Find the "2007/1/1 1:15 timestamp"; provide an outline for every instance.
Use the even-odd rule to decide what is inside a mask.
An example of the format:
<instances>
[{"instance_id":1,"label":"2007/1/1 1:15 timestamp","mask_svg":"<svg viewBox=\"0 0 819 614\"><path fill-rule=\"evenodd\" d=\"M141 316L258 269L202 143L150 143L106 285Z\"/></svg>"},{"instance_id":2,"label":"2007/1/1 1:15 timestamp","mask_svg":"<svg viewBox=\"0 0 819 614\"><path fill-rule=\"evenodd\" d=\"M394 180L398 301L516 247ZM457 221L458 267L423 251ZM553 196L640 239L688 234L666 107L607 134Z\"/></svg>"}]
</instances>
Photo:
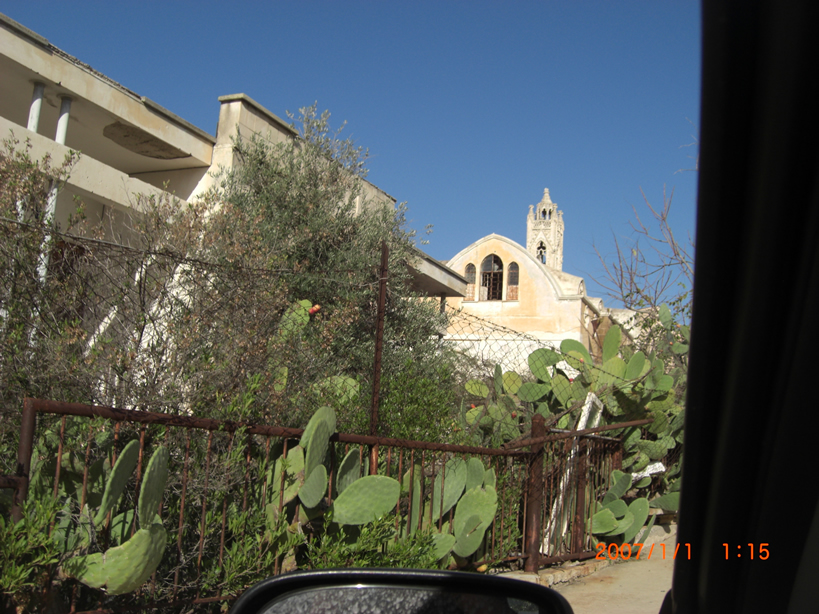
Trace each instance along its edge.
<instances>
[{"instance_id":1,"label":"2007/1/1 1:15 timestamp","mask_svg":"<svg viewBox=\"0 0 819 614\"><path fill-rule=\"evenodd\" d=\"M734 548L731 544L723 543L725 551L725 559L747 557L752 560L756 558L762 560L768 559L770 555L768 548L769 543L761 543L757 545L751 543L743 544L739 544Z\"/></svg>"},{"instance_id":2,"label":"2007/1/1 1:15 timestamp","mask_svg":"<svg viewBox=\"0 0 819 614\"><path fill-rule=\"evenodd\" d=\"M607 559L614 560L621 557L624 561L633 558L639 560L641 555L647 559L651 559L653 553L656 558L666 559L666 544L662 543L658 544L650 544L636 543L632 545L628 543L619 545L615 543L607 544L602 542L597 544L597 553L595 558L599 560L603 560ZM691 547L689 543L677 543L672 552L670 547L668 550L669 558L676 559L678 555L682 558L691 559ZM656 554L655 551L655 545L658 546Z\"/></svg>"}]
</instances>

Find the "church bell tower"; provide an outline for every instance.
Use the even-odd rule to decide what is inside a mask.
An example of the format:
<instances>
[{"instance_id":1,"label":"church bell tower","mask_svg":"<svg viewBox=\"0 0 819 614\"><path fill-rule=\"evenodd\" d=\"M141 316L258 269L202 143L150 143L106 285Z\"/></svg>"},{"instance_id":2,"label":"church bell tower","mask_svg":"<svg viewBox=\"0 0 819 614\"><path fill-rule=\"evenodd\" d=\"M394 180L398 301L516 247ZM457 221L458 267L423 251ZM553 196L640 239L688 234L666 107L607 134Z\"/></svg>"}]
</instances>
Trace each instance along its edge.
<instances>
[{"instance_id":1,"label":"church bell tower","mask_svg":"<svg viewBox=\"0 0 819 614\"><path fill-rule=\"evenodd\" d=\"M558 210L557 205L551 201L549 190L544 188L543 199L536 205L530 205L527 220L527 226L526 249L539 261L548 267L558 270L562 270L564 225L563 218L563 212Z\"/></svg>"}]
</instances>

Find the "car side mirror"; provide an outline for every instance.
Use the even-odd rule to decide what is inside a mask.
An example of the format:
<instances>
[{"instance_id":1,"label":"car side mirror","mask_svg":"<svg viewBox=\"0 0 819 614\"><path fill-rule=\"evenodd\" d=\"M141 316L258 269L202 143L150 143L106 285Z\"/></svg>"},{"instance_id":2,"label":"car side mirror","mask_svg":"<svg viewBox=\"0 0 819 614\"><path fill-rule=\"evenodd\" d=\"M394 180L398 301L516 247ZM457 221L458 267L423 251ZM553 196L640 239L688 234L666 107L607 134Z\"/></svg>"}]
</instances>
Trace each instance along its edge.
<instances>
[{"instance_id":1,"label":"car side mirror","mask_svg":"<svg viewBox=\"0 0 819 614\"><path fill-rule=\"evenodd\" d=\"M264 580L247 590L236 602L230 614L318 614L336 612L371 614L386 612L400 612L410 614L482 614L487 613L530 614L572 614L572 610L565 598L555 591L532 583L495 576L462 572L386 569L341 569L296 572Z\"/></svg>"}]
</instances>

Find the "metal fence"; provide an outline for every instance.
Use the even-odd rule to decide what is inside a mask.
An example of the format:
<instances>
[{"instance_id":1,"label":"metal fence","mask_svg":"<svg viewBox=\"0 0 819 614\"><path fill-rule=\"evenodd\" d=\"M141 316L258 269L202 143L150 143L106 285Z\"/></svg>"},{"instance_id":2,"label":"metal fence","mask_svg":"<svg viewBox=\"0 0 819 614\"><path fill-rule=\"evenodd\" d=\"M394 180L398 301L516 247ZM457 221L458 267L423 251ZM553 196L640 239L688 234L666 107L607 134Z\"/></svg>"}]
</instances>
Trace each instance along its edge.
<instances>
[{"instance_id":1,"label":"metal fence","mask_svg":"<svg viewBox=\"0 0 819 614\"><path fill-rule=\"evenodd\" d=\"M273 503L266 513L282 517L282 497L272 498L271 463L301 436L302 430L78 404L26 399L23 410L17 475L0 481L0 487L15 488L12 516L22 518L24 501L38 492L74 501L63 510L75 522L80 511L92 500L101 480L98 467L113 463L127 441L139 440L139 463L118 510L135 509L148 454L161 443L170 450L168 482L160 510L169 537L163 560L152 579L137 592L113 598L77 583L71 583L71 612L114 612L127 606L141 609L200 606L229 601L244 587L265 577L286 571L286 552L275 551L270 533L265 537L263 506ZM587 521L592 503L604 494L608 475L619 463L619 440L594 434L630 424L622 424L566 433L547 433L542 417L533 418L531 438L517 443L514 450L474 447L336 433L331 437L328 497L334 495L334 476L340 457L356 445L362 462L369 458L369 472L402 480L408 485L395 508L397 534L410 523L407 501L413 501L413 488L421 488L421 502L432 494L433 485L443 487L444 467L448 459L477 457L497 474L498 509L482 547L483 563L504 563L534 571L543 565L591 555ZM419 526L446 530L453 513L435 519L431 516L417 518ZM103 532L96 547L105 550L111 537ZM309 540L312 529L308 521L301 527Z\"/></svg>"}]
</instances>

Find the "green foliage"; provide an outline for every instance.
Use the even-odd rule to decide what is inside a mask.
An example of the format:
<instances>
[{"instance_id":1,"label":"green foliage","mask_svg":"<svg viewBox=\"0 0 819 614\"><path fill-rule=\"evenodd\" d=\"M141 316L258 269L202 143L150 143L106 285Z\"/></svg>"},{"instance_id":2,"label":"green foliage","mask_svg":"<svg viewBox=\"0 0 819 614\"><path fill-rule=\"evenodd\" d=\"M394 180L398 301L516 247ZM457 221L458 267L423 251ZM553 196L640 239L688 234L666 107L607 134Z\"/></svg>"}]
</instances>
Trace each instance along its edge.
<instances>
[{"instance_id":1,"label":"green foliage","mask_svg":"<svg viewBox=\"0 0 819 614\"><path fill-rule=\"evenodd\" d=\"M59 552L55 542L49 538L49 529L56 516L58 509L57 503L52 500L41 501L34 499L26 502L23 507L23 519L16 523L0 514L0 592L13 599L22 607L26 606L30 600L35 599L39 588L49 583L53 572L53 564L59 560Z\"/></svg>"},{"instance_id":2,"label":"green foliage","mask_svg":"<svg viewBox=\"0 0 819 614\"><path fill-rule=\"evenodd\" d=\"M382 391L379 410L381 434L394 438L433 441L445 441L453 439L455 425L453 408L455 404L454 383L455 371L452 366L443 362L423 362L408 358L396 369L382 372ZM365 432L366 426L363 420L358 428Z\"/></svg>"},{"instance_id":3,"label":"green foliage","mask_svg":"<svg viewBox=\"0 0 819 614\"><path fill-rule=\"evenodd\" d=\"M317 406L332 405L344 430L361 431L367 422L372 378L378 268L382 240L390 246L389 281L382 375L383 434L441 439L451 431L453 358L438 334L447 320L430 301L414 300L407 266L417 259L412 232L406 228L405 207L372 197L365 184L367 152L328 128L329 116L309 107L297 119L302 137L275 144L256 138L238 140L233 146L240 163L220 176L216 188L198 202L182 203L171 196L135 197L134 216L128 219L129 249L96 241L106 230L76 215L71 228L56 228L45 222L44 211L53 180L58 188L65 183L76 155L61 166L31 159L25 146L9 140L0 153L0 232L0 385L4 427L0 429L0 449L7 474L19 407L25 396L116 406L158 407L202 416L302 427ZM52 248L58 254L44 277L37 273L41 252ZM442 419L422 420L423 411L430 409ZM403 424L410 433L390 433L391 426ZM408 390L413 393L406 409L401 406ZM407 420L393 419L403 411Z\"/></svg>"},{"instance_id":4,"label":"green foliage","mask_svg":"<svg viewBox=\"0 0 819 614\"><path fill-rule=\"evenodd\" d=\"M393 515L388 515L372 523L362 526L360 531L342 527L324 532L318 539L308 543L306 557L306 566L310 568L370 567L429 569L438 568L438 559L434 535L428 531L419 531L407 537L398 538L395 529L395 519Z\"/></svg>"}]
</instances>

